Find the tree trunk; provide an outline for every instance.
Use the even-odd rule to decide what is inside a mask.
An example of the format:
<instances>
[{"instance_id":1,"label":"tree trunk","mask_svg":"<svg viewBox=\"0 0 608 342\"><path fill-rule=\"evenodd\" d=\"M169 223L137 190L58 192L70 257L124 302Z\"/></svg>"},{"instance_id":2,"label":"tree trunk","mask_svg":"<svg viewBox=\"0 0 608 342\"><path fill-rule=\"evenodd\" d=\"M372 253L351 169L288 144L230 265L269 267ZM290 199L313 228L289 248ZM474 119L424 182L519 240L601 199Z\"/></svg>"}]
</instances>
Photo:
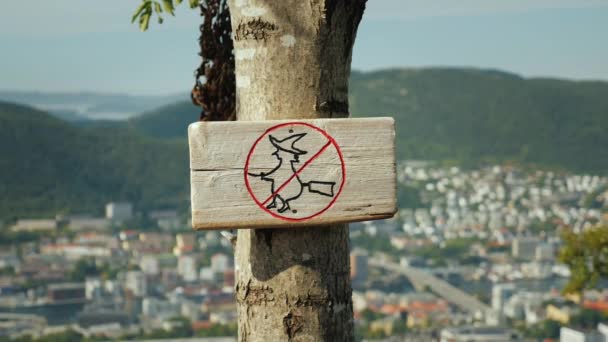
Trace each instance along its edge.
<instances>
[{"instance_id":1,"label":"tree trunk","mask_svg":"<svg viewBox=\"0 0 608 342\"><path fill-rule=\"evenodd\" d=\"M365 0L229 0L236 57L237 120L261 120L348 117L348 78L350 74L351 54L357 28L365 7ZM347 225L289 229L240 230L235 248L236 280L236 292L239 326L239 341L253 342L296 341L353 341L353 316L349 267L349 238Z\"/></svg>"}]
</instances>

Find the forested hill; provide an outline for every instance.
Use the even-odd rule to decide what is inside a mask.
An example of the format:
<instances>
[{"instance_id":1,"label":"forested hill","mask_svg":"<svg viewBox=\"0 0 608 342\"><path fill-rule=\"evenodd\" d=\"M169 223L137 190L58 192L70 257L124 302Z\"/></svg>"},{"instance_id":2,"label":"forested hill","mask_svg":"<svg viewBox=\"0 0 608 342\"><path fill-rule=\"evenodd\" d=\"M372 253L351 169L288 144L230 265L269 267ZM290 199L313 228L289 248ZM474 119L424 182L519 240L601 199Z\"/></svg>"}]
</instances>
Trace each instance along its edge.
<instances>
[{"instance_id":1,"label":"forested hill","mask_svg":"<svg viewBox=\"0 0 608 342\"><path fill-rule=\"evenodd\" d=\"M579 171L605 173L608 169L608 82L578 82L550 79L526 79L513 74L488 70L432 68L428 69L397 69L366 73L352 72L350 91L350 103L353 116L394 116L397 123L397 151L400 159L447 159L462 162L476 162L480 160L509 160L533 163ZM187 102L181 102L157 110L132 120L131 127L156 137L184 137L188 123L197 120L199 110Z\"/></svg>"},{"instance_id":2,"label":"forested hill","mask_svg":"<svg viewBox=\"0 0 608 342\"><path fill-rule=\"evenodd\" d=\"M549 79L526 79L504 72L460 69L425 69L421 70L390 70L365 74L354 73L352 78L351 97L351 108L355 116L393 114L396 119L400 158L415 159L453 159L461 161L477 161L483 158L502 160L509 159L560 167L580 171L605 173L608 169L608 82L577 82Z\"/></svg>"},{"instance_id":3,"label":"forested hill","mask_svg":"<svg viewBox=\"0 0 608 342\"><path fill-rule=\"evenodd\" d=\"M183 138L187 136L187 128L190 123L198 121L201 113L201 108L194 106L190 101L184 101L166 105L155 110L146 112L127 121L127 125L147 136L162 138Z\"/></svg>"},{"instance_id":4,"label":"forested hill","mask_svg":"<svg viewBox=\"0 0 608 342\"><path fill-rule=\"evenodd\" d=\"M510 74L493 71L445 69L405 70L401 69L367 73L353 73L351 84L351 109L354 116L394 116L397 123L397 151L400 159L447 159L463 162L476 162L484 159L521 161L579 171L606 174L608 169L608 82L575 82L545 79L526 79ZM109 201L131 201L139 208L188 207L188 151L185 137L188 123L198 120L199 110L186 101L163 107L128 121L86 123L85 127L71 124L29 107L0 101L0 220L15 217L50 215L60 212L101 213L103 204Z\"/></svg>"},{"instance_id":5,"label":"forested hill","mask_svg":"<svg viewBox=\"0 0 608 342\"><path fill-rule=\"evenodd\" d=\"M162 141L143 137L131 130L115 127L106 130L102 127L90 128L78 128L33 108L4 102L0 103L0 218L49 215L61 212L80 212L101 213L104 203L111 201L129 200L146 207L183 206L188 198L188 165L187 148L185 142Z\"/></svg>"}]
</instances>

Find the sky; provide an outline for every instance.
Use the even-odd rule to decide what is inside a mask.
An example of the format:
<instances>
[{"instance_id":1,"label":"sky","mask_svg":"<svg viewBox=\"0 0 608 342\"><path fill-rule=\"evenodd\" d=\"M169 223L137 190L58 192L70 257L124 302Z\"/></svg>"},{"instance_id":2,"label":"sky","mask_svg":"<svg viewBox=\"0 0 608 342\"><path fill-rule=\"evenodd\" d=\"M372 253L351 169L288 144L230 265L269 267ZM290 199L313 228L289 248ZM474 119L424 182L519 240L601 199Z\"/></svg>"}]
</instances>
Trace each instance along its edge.
<instances>
[{"instance_id":1,"label":"sky","mask_svg":"<svg viewBox=\"0 0 608 342\"><path fill-rule=\"evenodd\" d=\"M442 66L499 69L530 77L551 77L581 80L608 80L608 0L368 0L367 9L359 30L353 54L353 69L368 71L397 67L405 68ZM200 20L197 11L187 9L183 3L175 18L166 18L164 25L153 24L149 32L141 33L136 25L130 23L130 17L140 0L34 0L5 2L0 13L0 90L29 90L63 92L89 91L146 95L165 95L188 91L193 83L193 72L200 60L197 54L198 25Z\"/></svg>"}]
</instances>

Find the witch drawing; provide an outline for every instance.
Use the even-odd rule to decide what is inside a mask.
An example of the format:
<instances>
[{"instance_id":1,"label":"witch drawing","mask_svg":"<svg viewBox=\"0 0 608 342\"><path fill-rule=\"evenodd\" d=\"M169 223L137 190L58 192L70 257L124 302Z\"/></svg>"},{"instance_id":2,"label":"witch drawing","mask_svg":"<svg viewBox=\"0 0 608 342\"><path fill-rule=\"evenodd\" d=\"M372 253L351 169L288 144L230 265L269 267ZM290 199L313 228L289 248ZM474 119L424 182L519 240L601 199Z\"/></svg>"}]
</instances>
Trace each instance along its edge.
<instances>
[{"instance_id":1,"label":"witch drawing","mask_svg":"<svg viewBox=\"0 0 608 342\"><path fill-rule=\"evenodd\" d=\"M276 209L279 213L283 213L288 210L292 210L293 213L297 213L297 210L293 210L290 205L291 201L295 200L301 196L305 189L312 193L315 193L323 196L334 197L334 190L335 182L310 181L304 182L300 177L297 166L300 162L300 156L309 153L294 146L301 139L308 134L306 133L294 134L280 140L273 135L269 135L270 142L276 149L271 155L278 159L278 164L270 171L266 173L264 172L257 174L248 172L249 176L258 177L265 181L270 182L270 189L271 193L270 202L266 207L268 209Z\"/></svg>"}]
</instances>

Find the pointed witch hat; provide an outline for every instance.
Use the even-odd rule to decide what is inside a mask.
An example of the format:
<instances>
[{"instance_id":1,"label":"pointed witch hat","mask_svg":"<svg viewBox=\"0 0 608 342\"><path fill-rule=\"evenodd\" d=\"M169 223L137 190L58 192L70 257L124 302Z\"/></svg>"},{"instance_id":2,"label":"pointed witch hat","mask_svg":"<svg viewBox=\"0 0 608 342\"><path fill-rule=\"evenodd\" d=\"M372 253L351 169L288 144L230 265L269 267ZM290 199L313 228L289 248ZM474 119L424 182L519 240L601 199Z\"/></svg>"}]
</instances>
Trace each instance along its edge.
<instances>
[{"instance_id":1,"label":"pointed witch hat","mask_svg":"<svg viewBox=\"0 0 608 342\"><path fill-rule=\"evenodd\" d=\"M295 143L304 137L308 133L302 133L298 134L292 135L280 140L269 134L269 139L272 144L277 148L283 151L291 153L295 155L302 155L307 153L307 151L300 150L294 146Z\"/></svg>"}]
</instances>

